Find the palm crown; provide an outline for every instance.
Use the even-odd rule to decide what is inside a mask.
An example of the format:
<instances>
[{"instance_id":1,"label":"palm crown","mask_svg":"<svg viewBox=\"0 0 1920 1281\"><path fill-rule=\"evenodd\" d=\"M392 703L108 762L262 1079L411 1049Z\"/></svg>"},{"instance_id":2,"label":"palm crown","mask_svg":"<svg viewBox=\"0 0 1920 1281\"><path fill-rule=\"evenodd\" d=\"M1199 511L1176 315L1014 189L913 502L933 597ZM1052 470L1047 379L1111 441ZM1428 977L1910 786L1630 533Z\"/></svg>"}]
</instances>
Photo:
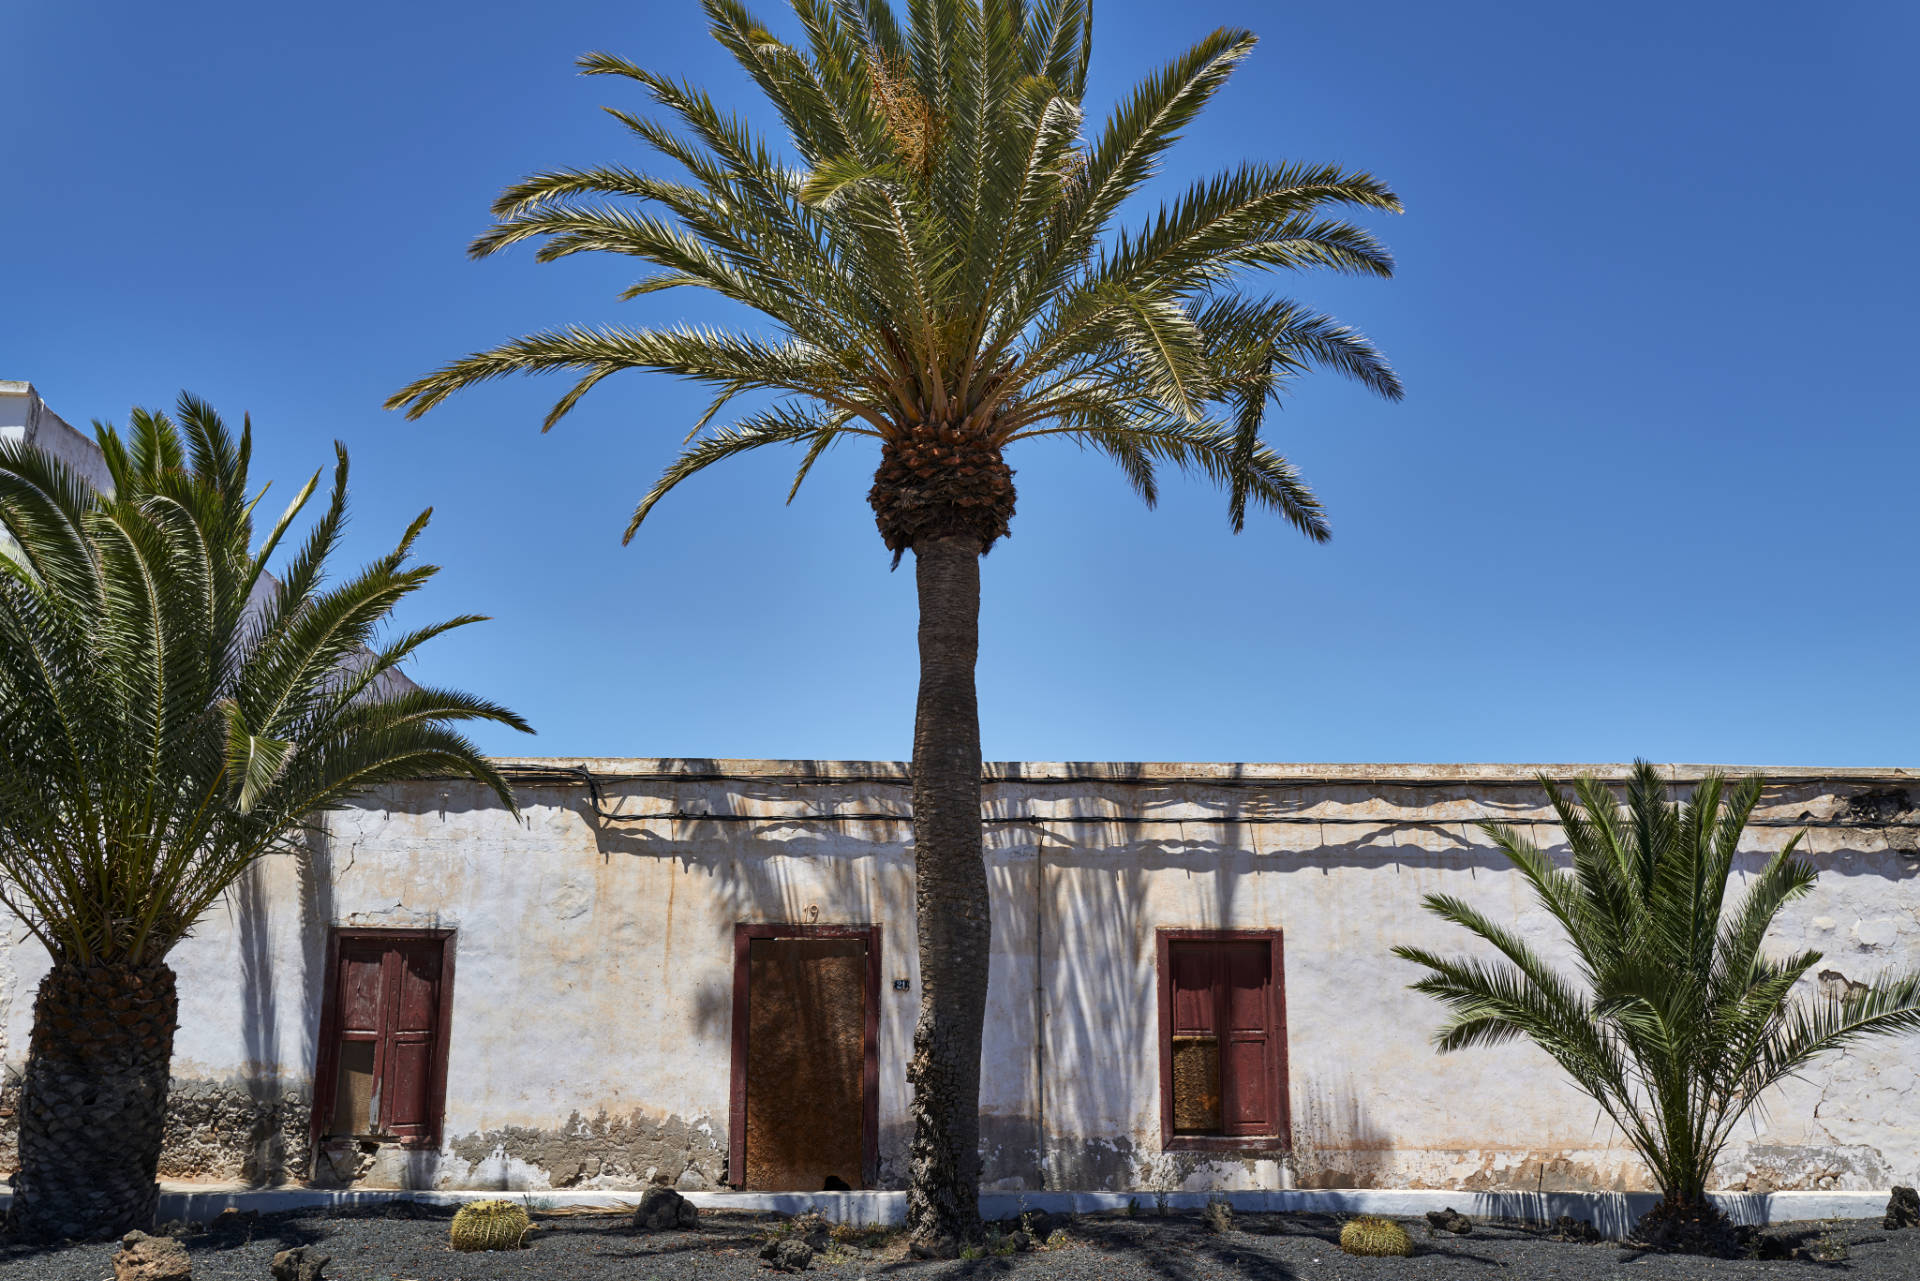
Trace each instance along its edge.
<instances>
[{"instance_id":1,"label":"palm crown","mask_svg":"<svg viewBox=\"0 0 1920 1281\"><path fill-rule=\"evenodd\" d=\"M1323 212L1337 206L1397 211L1398 199L1375 178L1329 166L1247 164L1194 185L1140 226L1116 230L1121 208L1155 172L1160 157L1254 47L1250 32L1217 30L1126 96L1090 142L1082 133L1091 23L1091 0L914 0L903 28L886 0L792 0L805 44L779 40L735 0L702 0L713 31L777 111L791 149L787 156L696 88L600 52L581 59L584 72L638 81L672 123L609 109L646 145L685 172L672 178L612 165L540 173L508 189L494 206L499 222L472 244L476 257L534 238L543 261L594 250L635 256L657 269L624 291L626 298L682 286L707 289L752 309L777 328L767 337L701 327L573 328L530 335L454 362L397 393L389 403L417 416L465 385L512 373L572 370L582 375L547 417L549 428L601 379L626 368L671 372L709 385L716 396L681 454L637 506L627 536L674 485L722 457L776 443L805 446L794 491L822 452L846 435L877 437L884 451L872 499L883 536L896 554L958 510L985 547L1005 532L1014 494L1000 451L1013 441L1059 434L1109 455L1150 505L1160 462L1203 473L1226 487L1236 529L1251 499L1319 540L1328 529L1316 497L1260 436L1265 406L1305 367L1330 367L1391 398L1401 394L1395 374L1365 338L1289 300L1243 292L1239 282L1254 269L1318 267L1387 276L1392 260L1367 231ZM761 406L717 427L730 401L762 392Z\"/></svg>"},{"instance_id":2,"label":"palm crown","mask_svg":"<svg viewBox=\"0 0 1920 1281\"><path fill-rule=\"evenodd\" d=\"M1542 777L1572 855L1572 870L1561 870L1510 825L1483 824L1571 945L1578 977L1557 973L1526 941L1458 897L1429 895L1426 907L1489 943L1501 959L1444 958L1420 948L1396 947L1394 953L1430 971L1413 987L1444 1002L1451 1016L1435 1037L1443 1052L1526 1037L1551 1056L1603 1109L1646 1162L1670 1203L1697 1204L1734 1126L1772 1085L1803 1070L1818 1056L1870 1035L1920 1030L1920 974L1852 987L1844 998L1796 996L1793 989L1823 957L1814 950L1774 959L1762 954L1764 938L1783 907L1810 891L1817 873L1797 852L1798 832L1754 874L1737 902L1727 897L1742 834L1763 790L1762 779L1751 776L1731 787L1710 773L1684 804L1671 805L1655 768L1644 761L1636 764L1624 807L1593 777L1579 779L1573 798Z\"/></svg>"},{"instance_id":3,"label":"palm crown","mask_svg":"<svg viewBox=\"0 0 1920 1281\"><path fill-rule=\"evenodd\" d=\"M436 572L408 561L424 513L390 553L334 587L322 583L346 516L347 455L340 449L328 506L275 582L266 566L319 482L318 472L254 548L250 424L235 438L207 404L183 396L177 418L135 410L130 440L103 426L98 432L113 490L101 495L51 455L19 444L0 445L0 525L15 541L0 540L0 716L8 739L0 760L0 900L62 962L156 964L254 859L283 845L315 812L380 781L450 774L471 775L514 804L503 779L449 723L479 719L528 728L511 710L465 694L393 681L395 669L427 639L478 619L468 616L382 638L381 629L394 607Z\"/></svg>"}]
</instances>

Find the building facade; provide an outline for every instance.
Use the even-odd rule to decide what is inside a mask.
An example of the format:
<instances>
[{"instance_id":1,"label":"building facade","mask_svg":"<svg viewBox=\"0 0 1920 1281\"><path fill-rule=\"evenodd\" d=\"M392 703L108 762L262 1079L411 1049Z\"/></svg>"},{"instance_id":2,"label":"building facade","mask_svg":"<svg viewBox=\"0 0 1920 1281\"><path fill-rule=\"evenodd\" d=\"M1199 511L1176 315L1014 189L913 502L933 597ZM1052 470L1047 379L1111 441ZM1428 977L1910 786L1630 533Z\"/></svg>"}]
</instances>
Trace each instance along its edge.
<instances>
[{"instance_id":1,"label":"building facade","mask_svg":"<svg viewBox=\"0 0 1920 1281\"><path fill-rule=\"evenodd\" d=\"M443 780L386 787L328 816L300 851L264 861L172 957L183 1002L162 1178L452 1189L901 1187L910 1127L904 1070L919 997L906 769L889 763L524 758L504 761L523 804L518 820L480 787ZM1398 942L1457 952L1469 941L1419 907L1428 892L1463 896L1557 957L1556 933L1474 822L1491 817L1529 827L1543 848L1560 845L1531 767L1036 764L989 766L987 835L994 936L982 1090L984 1183L991 1188L1102 1190L1385 1187L1479 1190L1633 1190L1648 1183L1634 1155L1543 1055L1526 1044L1437 1056L1428 1041L1442 1011L1406 987L1415 972L1388 952ZM1774 771L1740 864L1745 873L1803 827L1819 885L1784 915L1769 948L1823 950L1813 983L1831 989L1920 963L1920 782L1911 771ZM1728 1190L1869 1189L1920 1180L1920 1044L1887 1039L1835 1057L1781 1091L1727 1153L1717 1183ZM0 1057L16 1081L45 955L16 923L0 921ZM11 1163L11 1084L0 1088L0 1172ZM1667 771L1683 788L1699 769Z\"/></svg>"}]
</instances>

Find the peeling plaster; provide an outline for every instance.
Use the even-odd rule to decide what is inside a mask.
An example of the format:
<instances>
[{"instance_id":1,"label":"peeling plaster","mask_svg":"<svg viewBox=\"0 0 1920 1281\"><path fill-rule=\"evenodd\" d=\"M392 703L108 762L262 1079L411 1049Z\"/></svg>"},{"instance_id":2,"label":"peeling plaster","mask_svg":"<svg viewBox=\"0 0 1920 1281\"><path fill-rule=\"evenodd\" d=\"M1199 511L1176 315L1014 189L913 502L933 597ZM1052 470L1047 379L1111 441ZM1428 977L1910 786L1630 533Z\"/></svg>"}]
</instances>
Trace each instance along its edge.
<instances>
[{"instance_id":1,"label":"peeling plaster","mask_svg":"<svg viewBox=\"0 0 1920 1281\"><path fill-rule=\"evenodd\" d=\"M447 1146L449 1155L469 1168L464 1181L441 1186L483 1188L517 1186L515 1179L541 1178L544 1187L633 1189L662 1184L692 1191L719 1187L725 1178L725 1157L711 1118L652 1117L636 1113L615 1119L603 1112L589 1118L575 1111L562 1126L547 1129L511 1126L455 1138Z\"/></svg>"},{"instance_id":2,"label":"peeling plaster","mask_svg":"<svg viewBox=\"0 0 1920 1281\"><path fill-rule=\"evenodd\" d=\"M1826 1191L1849 1188L1882 1189L1894 1181L1881 1152L1870 1146L1807 1147L1755 1144L1730 1160L1724 1159L1716 1169L1716 1183L1721 1190L1762 1193L1781 1191Z\"/></svg>"}]
</instances>

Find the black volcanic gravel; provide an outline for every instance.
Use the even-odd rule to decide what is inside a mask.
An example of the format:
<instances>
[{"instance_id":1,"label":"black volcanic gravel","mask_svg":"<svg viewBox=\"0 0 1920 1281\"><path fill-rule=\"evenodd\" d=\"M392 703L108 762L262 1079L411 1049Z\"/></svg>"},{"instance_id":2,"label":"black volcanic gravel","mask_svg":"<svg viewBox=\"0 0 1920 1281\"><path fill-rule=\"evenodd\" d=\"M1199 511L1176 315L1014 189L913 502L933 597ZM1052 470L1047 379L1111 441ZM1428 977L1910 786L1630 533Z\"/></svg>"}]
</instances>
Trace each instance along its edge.
<instances>
[{"instance_id":1,"label":"black volcanic gravel","mask_svg":"<svg viewBox=\"0 0 1920 1281\"><path fill-rule=\"evenodd\" d=\"M1909 1281L1920 1276L1920 1231L1883 1231L1877 1220L1775 1225L1766 1233L1791 1245L1837 1240L1848 1247L1845 1262L1718 1260L1644 1253L1613 1243L1582 1245L1549 1240L1532 1230L1483 1222L1467 1237L1429 1236L1423 1224L1405 1220L1417 1250L1409 1259L1356 1259L1341 1254L1336 1243L1341 1219L1323 1214L1240 1214L1228 1235L1208 1234L1195 1214L1137 1216L1090 1216L1064 1221L1071 1243L1064 1248L968 1261L926 1262L902 1259L897 1241L835 1262L816 1262L811 1274L825 1278L915 1281L1009 1277L1043 1281L1128 1281L1171 1277L1179 1281L1244 1281L1297 1278L1307 1281L1365 1281L1372 1278L1555 1278L1559 1281L1797 1279L1844 1275L1851 1281ZM236 1222L186 1235L195 1281L266 1281L272 1254L291 1245L312 1244L334 1256L327 1275L335 1281L699 1281L774 1277L757 1256L764 1233L777 1216L706 1214L698 1231L643 1234L611 1215L534 1215L541 1231L527 1250L481 1254L454 1253L447 1245L449 1210L408 1203L357 1213L292 1212ZM7 1281L104 1281L112 1276L113 1244L77 1244L38 1249L0 1243L0 1279Z\"/></svg>"}]
</instances>

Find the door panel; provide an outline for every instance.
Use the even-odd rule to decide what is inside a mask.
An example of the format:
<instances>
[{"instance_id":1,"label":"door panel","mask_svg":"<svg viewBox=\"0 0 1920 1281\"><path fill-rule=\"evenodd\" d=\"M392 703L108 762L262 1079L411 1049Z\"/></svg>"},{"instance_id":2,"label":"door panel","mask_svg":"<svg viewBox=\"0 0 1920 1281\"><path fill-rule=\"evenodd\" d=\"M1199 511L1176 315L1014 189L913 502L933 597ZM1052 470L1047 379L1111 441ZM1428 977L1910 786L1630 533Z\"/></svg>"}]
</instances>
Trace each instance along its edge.
<instances>
[{"instance_id":1,"label":"door panel","mask_svg":"<svg viewBox=\"0 0 1920 1281\"><path fill-rule=\"evenodd\" d=\"M428 1040L416 1036L392 1040L387 1055L388 1067L383 1095L383 1129L401 1138L422 1137L430 1125L432 1112L430 1090L433 1047Z\"/></svg>"},{"instance_id":2,"label":"door panel","mask_svg":"<svg viewBox=\"0 0 1920 1281\"><path fill-rule=\"evenodd\" d=\"M1270 952L1265 943L1233 944L1223 950L1227 980L1228 1021L1231 1029L1266 1031L1270 1016L1269 982Z\"/></svg>"},{"instance_id":3,"label":"door panel","mask_svg":"<svg viewBox=\"0 0 1920 1281\"><path fill-rule=\"evenodd\" d=\"M1266 1062L1267 1041L1265 1037L1236 1033L1228 1040L1223 1073L1227 1083L1223 1091L1224 1103L1223 1130L1229 1134L1254 1134L1270 1132L1271 1110L1268 1098Z\"/></svg>"},{"instance_id":4,"label":"door panel","mask_svg":"<svg viewBox=\"0 0 1920 1281\"><path fill-rule=\"evenodd\" d=\"M1177 946L1171 952L1172 979L1173 1027L1176 1035L1189 1036L1212 1035L1217 1027L1213 950L1205 946Z\"/></svg>"},{"instance_id":5,"label":"door panel","mask_svg":"<svg viewBox=\"0 0 1920 1281\"><path fill-rule=\"evenodd\" d=\"M377 1033L381 1025L383 981L383 953L355 948L352 952L343 948L339 963L340 984L339 1007L340 1028L344 1032Z\"/></svg>"},{"instance_id":6,"label":"door panel","mask_svg":"<svg viewBox=\"0 0 1920 1281\"><path fill-rule=\"evenodd\" d=\"M745 1096L744 1187L760 1190L818 1191L830 1186L863 1187L866 1068L869 1015L878 995L868 990L869 940L857 937L764 937L751 939L748 947Z\"/></svg>"},{"instance_id":7,"label":"door panel","mask_svg":"<svg viewBox=\"0 0 1920 1281\"><path fill-rule=\"evenodd\" d=\"M398 990L393 1028L397 1031L431 1032L438 1017L439 1000L440 950L437 946L415 946L401 950L396 975Z\"/></svg>"}]
</instances>

